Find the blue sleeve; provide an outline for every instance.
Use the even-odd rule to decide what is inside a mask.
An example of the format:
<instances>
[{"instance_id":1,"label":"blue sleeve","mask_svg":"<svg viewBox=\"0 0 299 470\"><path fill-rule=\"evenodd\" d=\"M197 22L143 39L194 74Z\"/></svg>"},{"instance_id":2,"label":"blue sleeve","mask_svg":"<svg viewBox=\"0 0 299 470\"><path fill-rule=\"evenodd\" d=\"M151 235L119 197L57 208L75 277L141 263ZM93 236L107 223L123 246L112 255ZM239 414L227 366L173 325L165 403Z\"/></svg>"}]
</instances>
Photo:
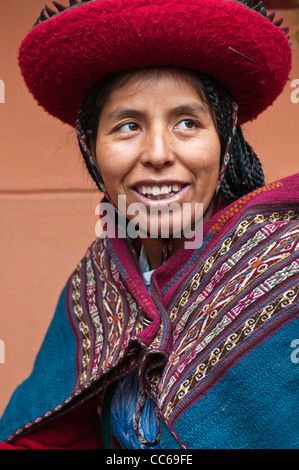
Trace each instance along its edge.
<instances>
[{"instance_id":1,"label":"blue sleeve","mask_svg":"<svg viewBox=\"0 0 299 470\"><path fill-rule=\"evenodd\" d=\"M76 347L76 342L70 325L68 319L66 308L66 289L64 289L60 297L54 316L37 357L31 375L16 389L9 402L4 412L0 421L0 441L4 441L13 433L23 426L34 421L59 405L71 395L73 390L76 377L75 357Z\"/></svg>"}]
</instances>

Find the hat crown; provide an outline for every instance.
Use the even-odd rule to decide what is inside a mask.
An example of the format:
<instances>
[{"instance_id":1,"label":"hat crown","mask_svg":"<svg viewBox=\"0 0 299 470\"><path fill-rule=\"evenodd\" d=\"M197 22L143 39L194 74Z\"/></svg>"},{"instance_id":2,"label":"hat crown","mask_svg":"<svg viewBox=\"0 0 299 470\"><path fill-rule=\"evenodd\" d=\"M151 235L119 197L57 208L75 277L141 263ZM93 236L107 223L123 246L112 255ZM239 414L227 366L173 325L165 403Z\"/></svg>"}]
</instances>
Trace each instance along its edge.
<instances>
[{"instance_id":1,"label":"hat crown","mask_svg":"<svg viewBox=\"0 0 299 470\"><path fill-rule=\"evenodd\" d=\"M47 20L53 16L71 8L75 7L84 3L88 3L99 0L69 0L69 5L67 6L61 4L55 1L52 2L56 9L56 11L46 5L42 10L40 15L36 21L33 25L33 28L42 22ZM273 23L275 26L280 27L283 21L283 17L278 20L274 21L276 13L275 11L268 15L265 7L262 0L257 4L253 6L254 0L235 0L235 2L243 5L250 9L259 13ZM279 28L284 32L288 39L290 39L289 32L289 27Z\"/></svg>"},{"instance_id":2,"label":"hat crown","mask_svg":"<svg viewBox=\"0 0 299 470\"><path fill-rule=\"evenodd\" d=\"M19 50L19 64L28 88L38 102L47 112L71 125L75 125L78 113L92 86L103 78L118 72L147 67L175 67L193 70L207 75L220 82L239 105L239 119L241 124L253 119L273 103L286 85L291 68L292 53L288 40L288 28L281 27L282 19L275 21L275 12L268 15L262 1L242 0L86 0L58 0L69 4L67 6L53 0L53 8L45 7L36 25L24 38Z\"/></svg>"},{"instance_id":3,"label":"hat crown","mask_svg":"<svg viewBox=\"0 0 299 470\"><path fill-rule=\"evenodd\" d=\"M90 2L95 0L69 0L69 4L68 6L62 5L62 4L55 1L52 2L55 7L56 7L56 11L46 5L42 10L40 15L36 21L33 25L33 27L34 27L42 22L47 20L53 16L75 6L78 6L79 4L86 3Z\"/></svg>"}]
</instances>

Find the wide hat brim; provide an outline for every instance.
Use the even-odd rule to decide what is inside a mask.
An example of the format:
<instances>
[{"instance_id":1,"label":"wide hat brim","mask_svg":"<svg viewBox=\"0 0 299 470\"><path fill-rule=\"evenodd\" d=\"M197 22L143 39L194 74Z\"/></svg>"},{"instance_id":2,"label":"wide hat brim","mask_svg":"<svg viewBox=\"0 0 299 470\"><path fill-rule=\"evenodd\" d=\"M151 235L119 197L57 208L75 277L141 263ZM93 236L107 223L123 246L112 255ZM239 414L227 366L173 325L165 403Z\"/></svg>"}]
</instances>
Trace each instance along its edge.
<instances>
[{"instance_id":1,"label":"wide hat brim","mask_svg":"<svg viewBox=\"0 0 299 470\"><path fill-rule=\"evenodd\" d=\"M114 72L135 68L158 66L180 67L197 70L211 76L221 82L232 94L239 106L239 119L241 123L254 119L272 103L282 91L288 79L291 66L291 49L285 32L267 18L237 1L214 0L96 0L91 2L82 3L62 11L34 27L23 40L19 52L19 64L27 86L37 101L48 113L73 126L84 99L92 85L102 78Z\"/></svg>"}]
</instances>

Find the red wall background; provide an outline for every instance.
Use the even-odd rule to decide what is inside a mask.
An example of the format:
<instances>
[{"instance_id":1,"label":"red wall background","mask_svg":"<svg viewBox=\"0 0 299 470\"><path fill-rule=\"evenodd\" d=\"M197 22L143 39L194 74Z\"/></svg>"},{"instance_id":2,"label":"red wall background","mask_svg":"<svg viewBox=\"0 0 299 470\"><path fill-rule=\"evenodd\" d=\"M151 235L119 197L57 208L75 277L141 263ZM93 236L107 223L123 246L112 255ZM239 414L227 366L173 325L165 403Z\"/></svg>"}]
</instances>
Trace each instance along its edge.
<instances>
[{"instance_id":1,"label":"red wall background","mask_svg":"<svg viewBox=\"0 0 299 470\"><path fill-rule=\"evenodd\" d=\"M0 157L1 161L0 180L0 338L6 357L0 363L0 415L16 386L30 374L33 362L53 314L59 294L69 276L95 236L95 208L100 196L91 182L82 162L73 131L46 114L33 100L22 81L17 64L17 50L20 42L38 16L44 4L41 0L11 0L1 5L0 46L0 78L5 84L5 102L0 104ZM267 183L299 171L298 145L299 113L299 45L294 36L297 27L295 10L285 8L276 14L285 18L284 24L291 27L294 61L289 83L276 103L254 122L244 128L246 138L256 150L264 166ZM297 89L290 87L298 78ZM288 0L283 0L285 7L289 7ZM291 102L292 93L297 102Z\"/></svg>"}]
</instances>

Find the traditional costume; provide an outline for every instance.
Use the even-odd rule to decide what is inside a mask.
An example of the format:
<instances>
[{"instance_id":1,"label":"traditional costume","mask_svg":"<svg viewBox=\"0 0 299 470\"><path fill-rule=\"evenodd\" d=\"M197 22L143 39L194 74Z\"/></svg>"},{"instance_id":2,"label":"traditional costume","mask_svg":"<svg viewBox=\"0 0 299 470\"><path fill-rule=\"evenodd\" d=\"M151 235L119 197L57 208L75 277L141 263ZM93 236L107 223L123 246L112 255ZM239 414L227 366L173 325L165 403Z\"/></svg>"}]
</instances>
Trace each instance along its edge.
<instances>
[{"instance_id":1,"label":"traditional costume","mask_svg":"<svg viewBox=\"0 0 299 470\"><path fill-rule=\"evenodd\" d=\"M178 449L211 448L299 448L298 382L299 368L292 345L299 336L299 174L259 188L216 212L203 226L203 240L200 246L187 249L183 245L163 264L153 272L149 272L141 247L136 241L121 237L97 238L70 277L60 297L56 311L30 377L16 390L0 422L0 437L4 442L3 447L109 447ZM65 8L55 2L59 14L47 8L36 25L23 42L20 53L20 64L28 86L40 104L63 121L75 126L82 98L95 80L113 71L135 67L164 65L196 68L221 80L237 99L241 123L252 119L273 102L285 84L290 69L290 50L286 30L281 30L260 4L255 10L239 2L222 0L151 0L95 0ZM84 147L85 141L77 122L80 145ZM80 438L73 430L82 426Z\"/></svg>"}]
</instances>

